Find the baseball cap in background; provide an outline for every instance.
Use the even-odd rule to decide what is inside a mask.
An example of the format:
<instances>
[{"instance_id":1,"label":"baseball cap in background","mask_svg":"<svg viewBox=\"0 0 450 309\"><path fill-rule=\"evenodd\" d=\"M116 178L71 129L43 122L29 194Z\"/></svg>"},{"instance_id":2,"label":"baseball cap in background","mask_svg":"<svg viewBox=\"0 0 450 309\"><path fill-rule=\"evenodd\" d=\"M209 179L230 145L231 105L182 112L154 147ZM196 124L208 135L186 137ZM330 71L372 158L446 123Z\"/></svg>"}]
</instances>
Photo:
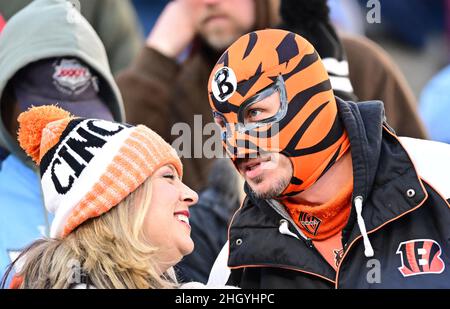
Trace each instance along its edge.
<instances>
[{"instance_id":1,"label":"baseball cap in background","mask_svg":"<svg viewBox=\"0 0 450 309\"><path fill-rule=\"evenodd\" d=\"M37 61L28 65L17 72L12 79L12 85L21 111L25 111L32 106L53 105L55 104L68 111L74 115L79 117L94 118L106 120L113 120L113 116L107 105L99 95L99 82L98 78L90 68L79 59L71 57L65 57L61 58L51 58Z\"/></svg>"},{"instance_id":2,"label":"baseball cap in background","mask_svg":"<svg viewBox=\"0 0 450 309\"><path fill-rule=\"evenodd\" d=\"M0 13L0 33L1 33L6 23L4 19Z\"/></svg>"}]
</instances>

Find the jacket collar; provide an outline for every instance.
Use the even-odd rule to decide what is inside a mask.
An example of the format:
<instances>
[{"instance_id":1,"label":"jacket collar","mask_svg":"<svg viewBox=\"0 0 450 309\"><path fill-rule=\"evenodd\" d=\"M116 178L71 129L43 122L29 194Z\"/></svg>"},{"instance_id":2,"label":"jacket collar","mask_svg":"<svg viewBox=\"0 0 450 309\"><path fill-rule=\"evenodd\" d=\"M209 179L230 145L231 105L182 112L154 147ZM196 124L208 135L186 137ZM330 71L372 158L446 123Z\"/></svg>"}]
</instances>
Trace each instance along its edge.
<instances>
[{"instance_id":1,"label":"jacket collar","mask_svg":"<svg viewBox=\"0 0 450 309\"><path fill-rule=\"evenodd\" d=\"M295 227L291 224L287 227L291 232L298 235L298 238L280 233L281 221L285 218L266 200L256 199L247 197L242 206L236 213L231 222L228 235L229 243L229 251L228 266L232 268L257 267L273 267L297 271L307 273L318 276L334 283L335 273L334 269L327 263L317 251L309 248L308 242L295 232Z\"/></svg>"}]
</instances>

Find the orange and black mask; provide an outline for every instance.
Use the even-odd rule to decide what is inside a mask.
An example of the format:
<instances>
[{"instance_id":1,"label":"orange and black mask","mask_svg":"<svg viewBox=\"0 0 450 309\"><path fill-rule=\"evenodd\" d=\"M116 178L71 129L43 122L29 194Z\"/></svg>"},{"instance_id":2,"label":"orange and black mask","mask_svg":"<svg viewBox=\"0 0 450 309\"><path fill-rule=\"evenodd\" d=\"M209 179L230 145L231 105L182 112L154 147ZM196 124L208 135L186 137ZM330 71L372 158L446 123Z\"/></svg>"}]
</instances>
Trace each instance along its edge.
<instances>
[{"instance_id":1,"label":"orange and black mask","mask_svg":"<svg viewBox=\"0 0 450 309\"><path fill-rule=\"evenodd\" d=\"M282 30L269 29L250 33L241 37L227 49L216 64L209 79L208 88L209 99L215 121L222 129L222 139L225 150L234 162L239 158L251 157L264 153L281 153L289 158L293 167L293 175L289 184L282 194L282 197L295 195L311 186L342 156L349 147L349 140L338 115L337 106L326 69L314 48L308 41L293 33Z\"/></svg>"}]
</instances>

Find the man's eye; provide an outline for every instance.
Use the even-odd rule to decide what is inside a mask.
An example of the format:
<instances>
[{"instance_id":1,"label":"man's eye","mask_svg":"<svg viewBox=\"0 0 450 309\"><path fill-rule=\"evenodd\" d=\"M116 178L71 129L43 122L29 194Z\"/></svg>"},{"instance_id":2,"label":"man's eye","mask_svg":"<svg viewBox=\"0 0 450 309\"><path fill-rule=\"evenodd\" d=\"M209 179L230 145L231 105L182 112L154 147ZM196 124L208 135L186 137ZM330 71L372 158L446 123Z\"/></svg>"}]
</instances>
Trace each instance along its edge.
<instances>
[{"instance_id":1,"label":"man's eye","mask_svg":"<svg viewBox=\"0 0 450 309\"><path fill-rule=\"evenodd\" d=\"M263 112L259 109L251 109L253 110L249 110L248 113L248 117L252 119L257 117Z\"/></svg>"}]
</instances>

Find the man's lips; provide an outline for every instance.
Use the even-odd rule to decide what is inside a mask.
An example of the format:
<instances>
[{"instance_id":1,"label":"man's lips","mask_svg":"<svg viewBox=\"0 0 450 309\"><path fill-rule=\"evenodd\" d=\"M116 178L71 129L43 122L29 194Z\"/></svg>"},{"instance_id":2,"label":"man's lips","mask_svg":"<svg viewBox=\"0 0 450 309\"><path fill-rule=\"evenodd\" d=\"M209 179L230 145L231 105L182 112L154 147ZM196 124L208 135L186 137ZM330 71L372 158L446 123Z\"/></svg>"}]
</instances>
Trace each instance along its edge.
<instances>
[{"instance_id":1,"label":"man's lips","mask_svg":"<svg viewBox=\"0 0 450 309\"><path fill-rule=\"evenodd\" d=\"M245 159L237 165L240 173L248 180L251 180L262 175L264 171L268 165L272 160L271 156L263 156L265 157L260 157L252 159Z\"/></svg>"},{"instance_id":2,"label":"man's lips","mask_svg":"<svg viewBox=\"0 0 450 309\"><path fill-rule=\"evenodd\" d=\"M221 14L216 14L218 15L211 15L204 18L202 23L205 24L206 24L212 21L219 20L223 20L229 18L225 15Z\"/></svg>"},{"instance_id":3,"label":"man's lips","mask_svg":"<svg viewBox=\"0 0 450 309\"><path fill-rule=\"evenodd\" d=\"M267 162L271 160L271 157L269 156L265 157L260 157L253 159L245 159L238 165L240 170L243 172L254 169L257 166L264 162Z\"/></svg>"}]
</instances>

